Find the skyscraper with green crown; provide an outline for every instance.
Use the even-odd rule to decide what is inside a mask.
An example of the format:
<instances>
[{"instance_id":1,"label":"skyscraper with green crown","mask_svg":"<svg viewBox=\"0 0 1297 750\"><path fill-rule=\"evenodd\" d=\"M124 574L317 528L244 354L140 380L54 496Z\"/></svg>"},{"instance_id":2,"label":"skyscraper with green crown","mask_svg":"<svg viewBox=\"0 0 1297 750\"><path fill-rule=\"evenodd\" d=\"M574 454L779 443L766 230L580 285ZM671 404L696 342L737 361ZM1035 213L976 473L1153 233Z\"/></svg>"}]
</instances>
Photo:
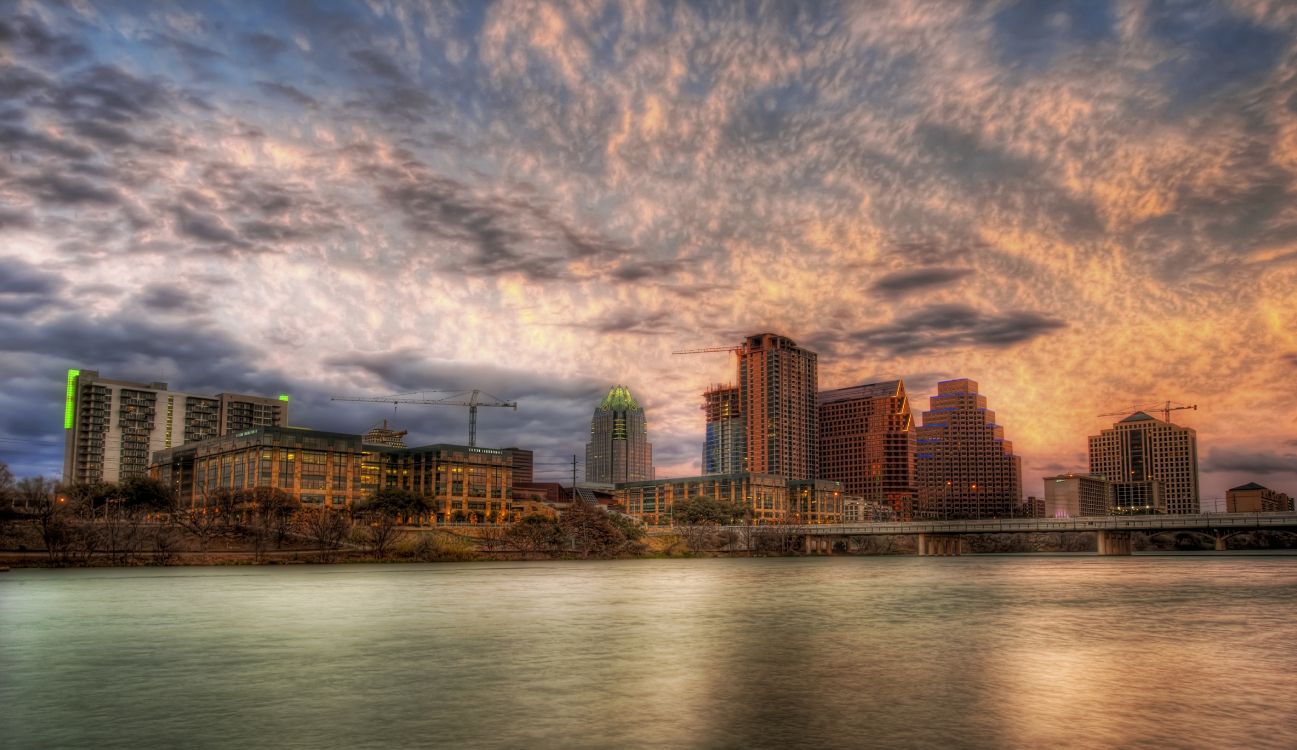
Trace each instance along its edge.
<instances>
[{"instance_id":1,"label":"skyscraper with green crown","mask_svg":"<svg viewBox=\"0 0 1297 750\"><path fill-rule=\"evenodd\" d=\"M654 479L652 447L648 439L646 417L643 409L624 385L614 385L595 409L591 425L591 438L586 448L585 481L610 484Z\"/></svg>"}]
</instances>

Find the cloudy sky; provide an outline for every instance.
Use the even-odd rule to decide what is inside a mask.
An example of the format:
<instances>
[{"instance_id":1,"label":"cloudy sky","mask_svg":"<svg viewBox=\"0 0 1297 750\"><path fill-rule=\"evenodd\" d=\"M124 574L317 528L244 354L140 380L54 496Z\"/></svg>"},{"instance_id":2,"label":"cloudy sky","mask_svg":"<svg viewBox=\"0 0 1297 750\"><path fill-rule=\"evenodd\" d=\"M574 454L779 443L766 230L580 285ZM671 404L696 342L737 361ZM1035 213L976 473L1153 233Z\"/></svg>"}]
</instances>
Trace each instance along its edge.
<instances>
[{"instance_id":1,"label":"cloudy sky","mask_svg":"<svg viewBox=\"0 0 1297 750\"><path fill-rule=\"evenodd\" d=\"M359 431L394 413L391 406L329 403L329 394L479 388L520 403L517 411L483 409L480 443L531 447L544 457L582 453L592 407L609 384L626 383L647 407L660 476L697 473L702 431L699 391L734 376L728 355L671 356L673 349L734 344L744 334L776 330L819 352L822 388L903 376L917 407L943 378L977 379L1023 458L1027 492L1038 495L1044 473L1085 469L1086 436L1112 422L1096 415L1162 399L1200 405L1181 420L1199 431L1204 498L1247 479L1297 492L1297 5L1287 2L1023 2L669 3L294 3L175 6L74 0L67 5L0 1L0 455L20 476L60 470L63 373L69 366L201 392L293 393L293 424ZM403 406L394 417L419 440L465 440L463 409Z\"/></svg>"}]
</instances>

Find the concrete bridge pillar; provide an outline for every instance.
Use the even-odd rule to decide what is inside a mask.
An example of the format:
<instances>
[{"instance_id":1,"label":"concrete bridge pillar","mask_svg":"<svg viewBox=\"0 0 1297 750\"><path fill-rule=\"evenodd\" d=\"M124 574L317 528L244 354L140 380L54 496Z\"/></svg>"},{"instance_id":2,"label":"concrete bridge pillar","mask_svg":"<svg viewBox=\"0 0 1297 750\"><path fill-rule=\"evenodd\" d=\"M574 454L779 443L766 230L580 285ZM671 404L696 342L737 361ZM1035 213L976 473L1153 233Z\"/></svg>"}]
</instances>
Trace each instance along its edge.
<instances>
[{"instance_id":1,"label":"concrete bridge pillar","mask_svg":"<svg viewBox=\"0 0 1297 750\"><path fill-rule=\"evenodd\" d=\"M1097 532L1098 542L1098 556L1128 556L1132 554L1132 547L1131 534L1127 531L1101 530Z\"/></svg>"},{"instance_id":2,"label":"concrete bridge pillar","mask_svg":"<svg viewBox=\"0 0 1297 750\"><path fill-rule=\"evenodd\" d=\"M919 556L957 556L961 554L962 540L958 535L932 535L920 533L918 537L917 549Z\"/></svg>"},{"instance_id":3,"label":"concrete bridge pillar","mask_svg":"<svg viewBox=\"0 0 1297 750\"><path fill-rule=\"evenodd\" d=\"M1226 538L1223 536L1216 536L1214 540L1215 544L1215 551L1226 551L1227 549Z\"/></svg>"}]
</instances>

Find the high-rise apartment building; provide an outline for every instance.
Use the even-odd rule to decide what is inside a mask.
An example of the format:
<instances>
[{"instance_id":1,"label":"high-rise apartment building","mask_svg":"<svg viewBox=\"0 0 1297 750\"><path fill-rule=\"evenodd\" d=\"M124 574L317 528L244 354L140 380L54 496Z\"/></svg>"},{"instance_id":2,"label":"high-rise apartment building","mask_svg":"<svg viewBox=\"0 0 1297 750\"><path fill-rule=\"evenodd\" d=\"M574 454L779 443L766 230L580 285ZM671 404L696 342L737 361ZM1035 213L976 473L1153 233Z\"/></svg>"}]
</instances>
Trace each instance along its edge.
<instances>
[{"instance_id":1,"label":"high-rise apartment building","mask_svg":"<svg viewBox=\"0 0 1297 750\"><path fill-rule=\"evenodd\" d=\"M625 386L617 385L612 387L595 410L591 425L591 439L586 448L585 481L610 484L614 483L652 480L654 476L651 445L648 438L645 412Z\"/></svg>"},{"instance_id":2,"label":"high-rise apartment building","mask_svg":"<svg viewBox=\"0 0 1297 750\"><path fill-rule=\"evenodd\" d=\"M283 426L287 424L288 398L285 394L275 398L223 393L212 396L201 396L168 390L166 382L143 383L102 378L97 371L68 370L65 407L65 450L63 480L70 482L117 482L128 477L146 474L153 452L261 426Z\"/></svg>"},{"instance_id":3,"label":"high-rise apartment building","mask_svg":"<svg viewBox=\"0 0 1297 750\"><path fill-rule=\"evenodd\" d=\"M901 513L915 496L914 460L915 434L913 419L903 381L893 380L819 392L820 477L840 481L847 495L862 497L873 503L886 503Z\"/></svg>"},{"instance_id":4,"label":"high-rise apartment building","mask_svg":"<svg viewBox=\"0 0 1297 750\"><path fill-rule=\"evenodd\" d=\"M702 408L705 414L705 438L702 462L704 475L733 474L743 471L744 447L744 428L742 412L739 403L739 388L728 385L715 385L704 392Z\"/></svg>"},{"instance_id":5,"label":"high-rise apartment building","mask_svg":"<svg viewBox=\"0 0 1297 750\"><path fill-rule=\"evenodd\" d=\"M1143 412L1136 412L1095 436L1089 436L1090 473L1103 475L1109 480L1113 512L1165 512L1173 514L1199 513L1199 494L1196 434L1194 430L1157 419Z\"/></svg>"},{"instance_id":6,"label":"high-rise apartment building","mask_svg":"<svg viewBox=\"0 0 1297 750\"><path fill-rule=\"evenodd\" d=\"M929 409L922 414L923 424L917 428L916 479L920 514L938 518L982 518L1011 517L1020 513L1022 493L1020 457L1014 455L1011 442L1005 439L1003 427L995 423L995 413L987 408L987 398L978 392L978 384L967 378L938 383L938 395L931 397Z\"/></svg>"},{"instance_id":7,"label":"high-rise apartment building","mask_svg":"<svg viewBox=\"0 0 1297 750\"><path fill-rule=\"evenodd\" d=\"M736 352L738 356L738 400L744 424L745 472L779 475L792 479L817 479L819 470L818 385L816 353L797 346L791 339L769 332L748 337Z\"/></svg>"}]
</instances>

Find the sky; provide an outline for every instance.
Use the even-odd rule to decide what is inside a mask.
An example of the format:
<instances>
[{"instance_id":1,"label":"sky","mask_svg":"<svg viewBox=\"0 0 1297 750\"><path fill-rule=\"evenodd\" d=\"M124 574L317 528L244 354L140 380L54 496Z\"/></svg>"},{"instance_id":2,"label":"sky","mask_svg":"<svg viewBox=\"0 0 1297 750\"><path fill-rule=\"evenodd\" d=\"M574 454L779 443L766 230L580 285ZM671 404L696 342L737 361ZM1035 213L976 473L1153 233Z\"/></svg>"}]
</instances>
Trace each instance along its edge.
<instances>
[{"instance_id":1,"label":"sky","mask_svg":"<svg viewBox=\"0 0 1297 750\"><path fill-rule=\"evenodd\" d=\"M389 3L0 3L0 457L20 476L60 472L65 370L75 367L195 392L291 393L293 425L359 432L388 417L419 442L466 442L465 409L330 402L330 395L478 389L518 403L517 410L482 408L478 444L534 448L541 464L583 452L593 408L613 383L627 384L646 409L659 477L698 474L703 430L700 391L734 376L729 354L674 356L673 349L736 345L744 335L774 330L819 353L821 388L902 378L918 410L944 378L976 379L1023 460L1025 492L1040 495L1043 475L1087 469L1086 438L1116 420L1101 414L1164 400L1199 406L1172 419L1197 429L1204 499L1249 480L1297 494L1297 3L1124 1L754 3L595 2Z\"/></svg>"}]
</instances>

